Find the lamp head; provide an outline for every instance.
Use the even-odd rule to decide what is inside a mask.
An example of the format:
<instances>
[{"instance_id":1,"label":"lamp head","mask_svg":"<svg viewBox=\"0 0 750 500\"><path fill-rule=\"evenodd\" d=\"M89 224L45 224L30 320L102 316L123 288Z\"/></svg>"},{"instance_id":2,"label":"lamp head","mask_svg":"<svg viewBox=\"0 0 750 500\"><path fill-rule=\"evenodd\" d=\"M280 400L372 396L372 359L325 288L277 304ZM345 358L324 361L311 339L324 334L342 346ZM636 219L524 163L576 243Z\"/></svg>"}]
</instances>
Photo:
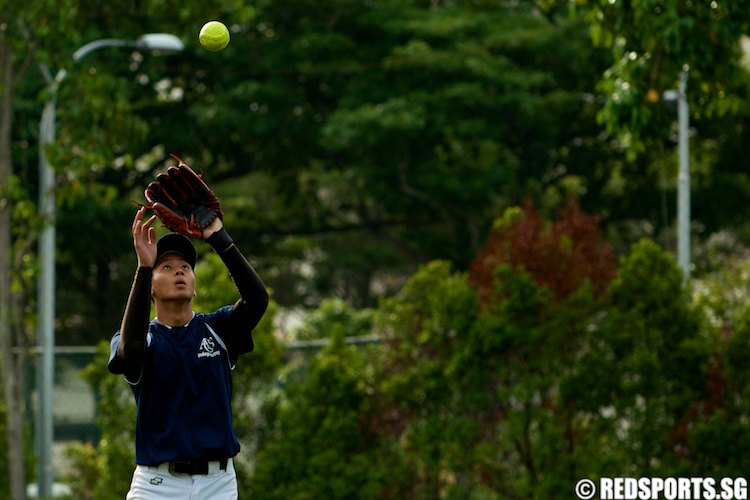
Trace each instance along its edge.
<instances>
[{"instance_id":1,"label":"lamp head","mask_svg":"<svg viewBox=\"0 0 750 500\"><path fill-rule=\"evenodd\" d=\"M155 50L161 50L180 51L184 50L184 45L182 41L174 35L165 33L151 33L140 36L136 42L136 46L140 48Z\"/></svg>"}]
</instances>

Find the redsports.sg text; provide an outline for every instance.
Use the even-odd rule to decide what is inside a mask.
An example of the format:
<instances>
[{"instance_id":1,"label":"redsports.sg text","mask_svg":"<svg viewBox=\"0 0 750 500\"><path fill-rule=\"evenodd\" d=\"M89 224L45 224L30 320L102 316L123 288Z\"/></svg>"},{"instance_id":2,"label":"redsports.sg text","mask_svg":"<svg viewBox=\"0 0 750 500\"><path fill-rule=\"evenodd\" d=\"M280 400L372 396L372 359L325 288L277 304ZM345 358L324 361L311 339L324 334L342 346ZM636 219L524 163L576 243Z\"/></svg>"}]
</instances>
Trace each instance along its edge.
<instances>
[{"instance_id":1,"label":"redsports.sg text","mask_svg":"<svg viewBox=\"0 0 750 500\"><path fill-rule=\"evenodd\" d=\"M586 479L580 480L575 487L575 492L579 499L586 500L596 497L602 500L648 500L655 499L678 500L748 500L747 480L743 478L689 478L685 477L671 478L636 478L618 477L616 478L601 478L598 485L593 481Z\"/></svg>"}]
</instances>

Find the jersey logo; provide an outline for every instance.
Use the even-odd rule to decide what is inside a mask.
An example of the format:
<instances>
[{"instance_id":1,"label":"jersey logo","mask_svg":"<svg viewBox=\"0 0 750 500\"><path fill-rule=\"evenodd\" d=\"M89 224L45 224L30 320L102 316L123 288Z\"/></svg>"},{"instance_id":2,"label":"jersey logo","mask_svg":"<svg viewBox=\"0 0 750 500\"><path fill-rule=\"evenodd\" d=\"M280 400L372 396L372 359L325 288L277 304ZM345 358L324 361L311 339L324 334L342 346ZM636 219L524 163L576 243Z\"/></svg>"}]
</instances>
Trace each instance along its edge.
<instances>
[{"instance_id":1,"label":"jersey logo","mask_svg":"<svg viewBox=\"0 0 750 500\"><path fill-rule=\"evenodd\" d=\"M220 355L220 351L216 349L216 345L214 340L210 337L204 337L201 342L199 350L197 356L198 358L209 357L214 357Z\"/></svg>"}]
</instances>

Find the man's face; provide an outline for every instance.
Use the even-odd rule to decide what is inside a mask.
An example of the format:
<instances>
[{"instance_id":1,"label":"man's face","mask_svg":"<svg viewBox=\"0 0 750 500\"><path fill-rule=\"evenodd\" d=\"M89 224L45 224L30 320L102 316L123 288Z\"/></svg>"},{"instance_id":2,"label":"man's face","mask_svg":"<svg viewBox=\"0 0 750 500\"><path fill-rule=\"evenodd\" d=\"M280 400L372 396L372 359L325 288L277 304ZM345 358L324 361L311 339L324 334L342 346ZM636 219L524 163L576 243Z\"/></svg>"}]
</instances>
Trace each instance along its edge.
<instances>
[{"instance_id":1,"label":"man's face","mask_svg":"<svg viewBox=\"0 0 750 500\"><path fill-rule=\"evenodd\" d=\"M195 294L195 277L193 269L187 261L180 255L172 253L173 254L167 254L157 261L153 269L152 282L152 297L156 300L166 301L173 300L192 300Z\"/></svg>"}]
</instances>

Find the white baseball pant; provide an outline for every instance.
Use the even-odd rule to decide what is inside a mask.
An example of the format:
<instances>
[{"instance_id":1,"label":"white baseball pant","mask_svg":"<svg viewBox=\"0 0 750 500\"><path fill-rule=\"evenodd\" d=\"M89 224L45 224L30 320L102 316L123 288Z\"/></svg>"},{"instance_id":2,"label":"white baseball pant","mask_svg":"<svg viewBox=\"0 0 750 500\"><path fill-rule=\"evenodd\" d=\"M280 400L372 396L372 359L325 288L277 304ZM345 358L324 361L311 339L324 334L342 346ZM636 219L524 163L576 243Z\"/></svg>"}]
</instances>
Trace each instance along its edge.
<instances>
[{"instance_id":1,"label":"white baseball pant","mask_svg":"<svg viewBox=\"0 0 750 500\"><path fill-rule=\"evenodd\" d=\"M238 500L238 489L235 470L232 459L228 459L226 470L219 469L219 462L209 462L209 474L196 474L192 475L169 472L168 463L155 467L136 465L129 491L125 499L129 500Z\"/></svg>"}]
</instances>

